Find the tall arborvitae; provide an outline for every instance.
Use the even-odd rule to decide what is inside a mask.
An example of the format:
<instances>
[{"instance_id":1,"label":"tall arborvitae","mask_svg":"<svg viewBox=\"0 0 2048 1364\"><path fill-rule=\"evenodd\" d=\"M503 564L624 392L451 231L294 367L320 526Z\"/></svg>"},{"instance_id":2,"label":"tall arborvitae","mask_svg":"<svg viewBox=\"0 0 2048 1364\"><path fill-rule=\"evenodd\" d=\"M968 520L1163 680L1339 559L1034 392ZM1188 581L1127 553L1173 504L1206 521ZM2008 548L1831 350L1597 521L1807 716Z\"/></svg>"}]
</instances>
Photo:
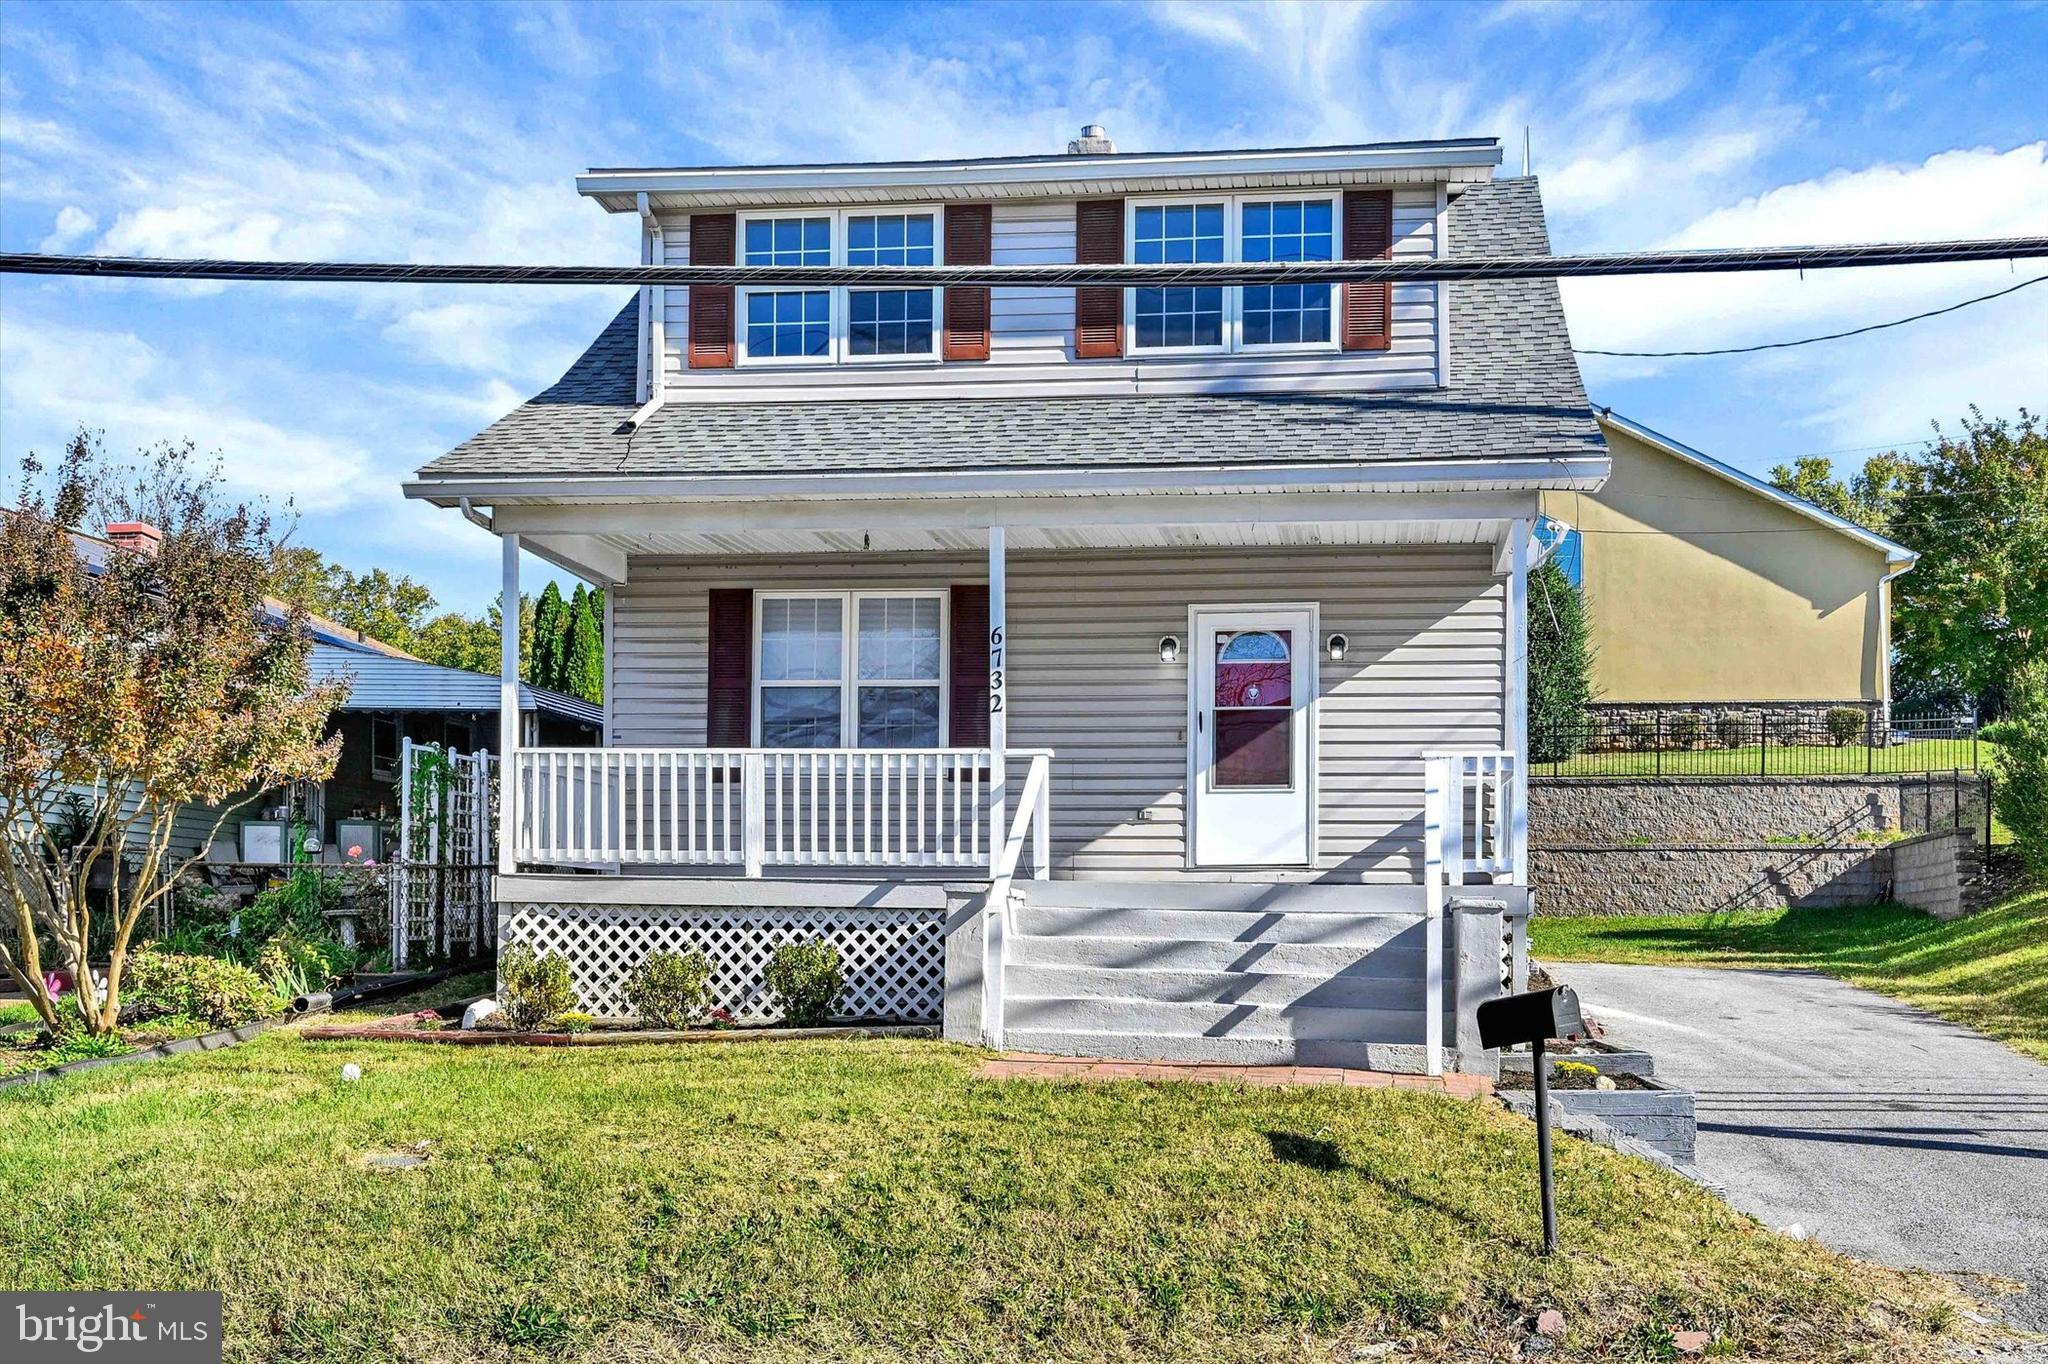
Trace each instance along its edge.
<instances>
[{"instance_id":1,"label":"tall arborvitae","mask_svg":"<svg viewBox=\"0 0 2048 1364\"><path fill-rule=\"evenodd\" d=\"M1545 560L1530 576L1528 591L1528 714L1530 759L1535 762L1560 762L1577 755L1585 742L1586 708L1593 696L1590 674L1593 658L1588 617L1581 591L1569 579L1554 558Z\"/></svg>"},{"instance_id":2,"label":"tall arborvitae","mask_svg":"<svg viewBox=\"0 0 2048 1364\"><path fill-rule=\"evenodd\" d=\"M570 606L571 616L565 655L565 673L562 690L596 703L603 702L603 644L600 624L591 606L591 599L579 588Z\"/></svg>"},{"instance_id":3,"label":"tall arborvitae","mask_svg":"<svg viewBox=\"0 0 2048 1364\"><path fill-rule=\"evenodd\" d=\"M560 691L560 678L567 621L565 604L556 583L550 580L540 597L534 615L531 651L526 680L533 685Z\"/></svg>"}]
</instances>

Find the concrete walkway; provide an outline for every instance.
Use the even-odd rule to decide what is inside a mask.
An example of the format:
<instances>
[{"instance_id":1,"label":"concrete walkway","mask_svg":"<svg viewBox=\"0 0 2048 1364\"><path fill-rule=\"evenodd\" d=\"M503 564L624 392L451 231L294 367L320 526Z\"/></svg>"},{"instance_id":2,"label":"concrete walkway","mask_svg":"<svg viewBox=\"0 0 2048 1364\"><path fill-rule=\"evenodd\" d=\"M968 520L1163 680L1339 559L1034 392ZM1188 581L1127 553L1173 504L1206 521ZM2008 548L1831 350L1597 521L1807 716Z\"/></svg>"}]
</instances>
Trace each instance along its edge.
<instances>
[{"instance_id":1,"label":"concrete walkway","mask_svg":"<svg viewBox=\"0 0 2048 1364\"><path fill-rule=\"evenodd\" d=\"M1699 1106L1698 1167L1740 1207L1776 1229L1796 1223L1832 1247L1879 1262L1944 1271L1994 1274L2028 1283L2027 1293L2003 1303L2016 1325L2048 1332L2048 1068L1972 1031L1884 996L1811 972L1568 964L1553 968L1553 977L1572 984L1610 1036L1653 1052L1658 1078L1695 1090Z\"/></svg>"}]
</instances>

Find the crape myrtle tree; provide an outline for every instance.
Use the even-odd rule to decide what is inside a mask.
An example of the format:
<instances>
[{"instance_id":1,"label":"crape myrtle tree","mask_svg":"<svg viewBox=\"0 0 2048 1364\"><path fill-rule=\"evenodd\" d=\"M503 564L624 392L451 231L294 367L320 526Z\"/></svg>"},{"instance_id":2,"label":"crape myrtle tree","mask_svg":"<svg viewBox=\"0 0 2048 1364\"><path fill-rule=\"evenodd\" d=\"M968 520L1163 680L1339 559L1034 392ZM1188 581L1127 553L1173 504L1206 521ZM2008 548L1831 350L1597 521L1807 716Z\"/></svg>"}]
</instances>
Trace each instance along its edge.
<instances>
[{"instance_id":1,"label":"crape myrtle tree","mask_svg":"<svg viewBox=\"0 0 2048 1364\"><path fill-rule=\"evenodd\" d=\"M48 471L32 454L23 460L21 505L0 517L0 870L6 899L0 914L0 964L50 1029L107 1034L119 1025L122 975L137 925L167 895L191 859L172 852L171 835L179 809L196 803L215 812L214 831L241 805L284 783L330 776L340 748L327 725L346 688L308 685L309 641L301 605L281 611L265 602L274 580L270 520L261 510L225 501L216 472L195 472L190 447L160 447L116 475L95 434L81 431ZM118 549L90 564L73 532L129 520L149 522L163 533L155 552ZM67 972L78 988L61 996L48 973ZM96 980L87 956L105 946L105 975Z\"/></svg>"}]
</instances>

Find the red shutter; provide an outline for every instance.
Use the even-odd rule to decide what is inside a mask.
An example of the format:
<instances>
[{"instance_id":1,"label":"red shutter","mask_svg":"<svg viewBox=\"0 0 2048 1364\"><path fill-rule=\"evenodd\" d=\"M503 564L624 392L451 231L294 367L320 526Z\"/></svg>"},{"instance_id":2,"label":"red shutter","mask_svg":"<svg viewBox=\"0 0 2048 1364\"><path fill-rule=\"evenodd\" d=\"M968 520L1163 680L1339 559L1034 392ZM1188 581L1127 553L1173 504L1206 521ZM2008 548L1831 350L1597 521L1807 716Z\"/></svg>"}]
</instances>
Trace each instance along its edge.
<instances>
[{"instance_id":1,"label":"red shutter","mask_svg":"<svg viewBox=\"0 0 2048 1364\"><path fill-rule=\"evenodd\" d=\"M989 742L988 686L989 682L989 593L986 584L954 584L950 593L949 745L953 747L981 747Z\"/></svg>"},{"instance_id":2,"label":"red shutter","mask_svg":"<svg viewBox=\"0 0 2048 1364\"><path fill-rule=\"evenodd\" d=\"M985 286L948 286L944 296L944 331L942 357L946 361L990 359L991 291ZM984 265L992 261L992 204L955 204L947 206L944 213L944 263L950 265Z\"/></svg>"},{"instance_id":3,"label":"red shutter","mask_svg":"<svg viewBox=\"0 0 2048 1364\"><path fill-rule=\"evenodd\" d=\"M1117 358L1123 354L1122 290L1114 287L1078 287L1075 292L1077 358ZM1076 264L1121 264L1123 260L1123 203L1122 199L1083 201L1076 205Z\"/></svg>"},{"instance_id":4,"label":"red shutter","mask_svg":"<svg viewBox=\"0 0 2048 1364\"><path fill-rule=\"evenodd\" d=\"M1392 191L1347 190L1343 195L1343 257L1348 260L1368 260L1392 258ZM1342 348L1346 350L1385 350L1391 341L1391 283L1383 282L1350 282L1342 285Z\"/></svg>"},{"instance_id":5,"label":"red shutter","mask_svg":"<svg viewBox=\"0 0 2048 1364\"><path fill-rule=\"evenodd\" d=\"M752 746L751 710L753 642L752 637L753 609L751 588L715 588L708 590L707 746L714 748L742 748Z\"/></svg>"},{"instance_id":6,"label":"red shutter","mask_svg":"<svg viewBox=\"0 0 2048 1364\"><path fill-rule=\"evenodd\" d=\"M730 286L690 286L687 361L689 368L732 368L735 358L734 327L734 289ZM690 263L704 265L734 265L736 244L736 219L734 214L696 214L690 220Z\"/></svg>"}]
</instances>

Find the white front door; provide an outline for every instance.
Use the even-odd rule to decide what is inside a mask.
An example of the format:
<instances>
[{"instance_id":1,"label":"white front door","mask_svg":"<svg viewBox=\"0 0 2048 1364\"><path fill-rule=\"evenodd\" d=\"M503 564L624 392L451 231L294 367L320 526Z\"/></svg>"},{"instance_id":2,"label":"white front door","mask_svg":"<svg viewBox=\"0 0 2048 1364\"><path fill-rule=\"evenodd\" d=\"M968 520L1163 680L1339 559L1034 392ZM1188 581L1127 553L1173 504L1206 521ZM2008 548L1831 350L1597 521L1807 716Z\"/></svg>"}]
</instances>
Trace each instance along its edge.
<instances>
[{"instance_id":1,"label":"white front door","mask_svg":"<svg viewBox=\"0 0 2048 1364\"><path fill-rule=\"evenodd\" d=\"M1316 612L1313 606L1197 608L1191 613L1190 794L1193 833L1191 862L1196 866L1300 866L1311 862L1312 736L1316 682Z\"/></svg>"}]
</instances>

